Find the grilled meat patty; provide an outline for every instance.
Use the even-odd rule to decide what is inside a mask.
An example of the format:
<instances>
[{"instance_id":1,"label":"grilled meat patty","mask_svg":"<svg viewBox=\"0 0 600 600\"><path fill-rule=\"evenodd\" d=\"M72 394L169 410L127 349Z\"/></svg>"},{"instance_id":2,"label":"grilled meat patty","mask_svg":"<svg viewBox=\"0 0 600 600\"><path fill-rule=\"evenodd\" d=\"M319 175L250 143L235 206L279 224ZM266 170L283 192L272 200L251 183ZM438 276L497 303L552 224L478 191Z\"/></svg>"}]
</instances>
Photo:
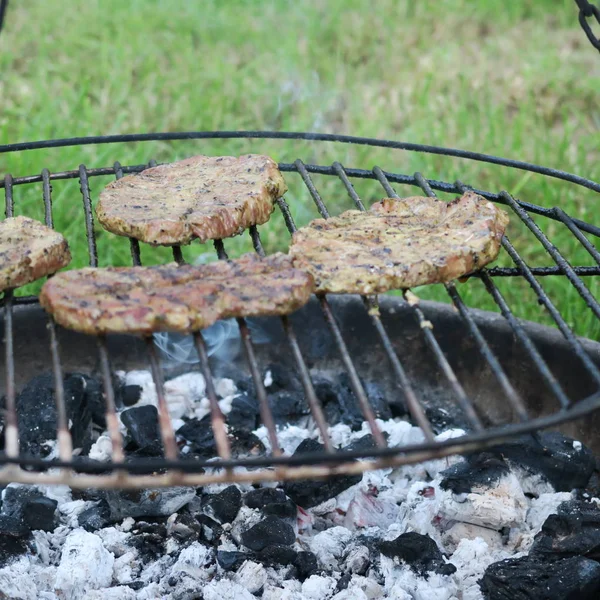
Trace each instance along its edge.
<instances>
[{"instance_id":1,"label":"grilled meat patty","mask_svg":"<svg viewBox=\"0 0 600 600\"><path fill-rule=\"evenodd\" d=\"M59 233L37 221L23 216L13 217L0 222L0 291L19 287L50 274L69 264L71 257L66 239Z\"/></svg>"},{"instance_id":2,"label":"grilled meat patty","mask_svg":"<svg viewBox=\"0 0 600 600\"><path fill-rule=\"evenodd\" d=\"M45 283L40 295L40 303L64 327L90 334L119 333L149 334L161 331L191 332L205 328L220 319L235 317L288 314L303 306L308 300L314 287L312 277L307 273L293 267L290 257L280 253L262 259L257 254L247 254L238 259L196 266L174 264L146 267L86 268L61 273Z\"/></svg>"},{"instance_id":3,"label":"grilled meat patty","mask_svg":"<svg viewBox=\"0 0 600 600\"><path fill-rule=\"evenodd\" d=\"M287 191L287 186L275 162L267 156L247 155L238 158L197 156L176 162L147 169L137 175L126 176L108 185L101 193L96 210L99 222L109 231L155 245L173 245L188 244L194 238L204 241L229 237L240 233L249 226L266 223L274 209L274 201Z\"/></svg>"},{"instance_id":4,"label":"grilled meat patty","mask_svg":"<svg viewBox=\"0 0 600 600\"><path fill-rule=\"evenodd\" d=\"M294 233L290 253L296 266L309 272L314 276L317 292L370 294L452 280L477 270L497 257L502 237L508 222L508 214L472 191L451 202L425 197L412 197L400 199L386 198L376 203L366 212L351 210L333 218L316 220Z\"/></svg>"}]
</instances>

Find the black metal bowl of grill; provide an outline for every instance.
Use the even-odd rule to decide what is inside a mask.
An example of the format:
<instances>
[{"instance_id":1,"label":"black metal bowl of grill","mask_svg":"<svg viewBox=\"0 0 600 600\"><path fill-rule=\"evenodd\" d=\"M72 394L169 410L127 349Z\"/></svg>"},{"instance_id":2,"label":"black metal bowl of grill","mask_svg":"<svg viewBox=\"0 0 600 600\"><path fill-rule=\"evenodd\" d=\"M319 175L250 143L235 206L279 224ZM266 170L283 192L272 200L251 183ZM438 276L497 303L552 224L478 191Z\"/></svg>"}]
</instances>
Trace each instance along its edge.
<instances>
[{"instance_id":1,"label":"black metal bowl of grill","mask_svg":"<svg viewBox=\"0 0 600 600\"><path fill-rule=\"evenodd\" d=\"M600 393L600 344L577 336L545 291L540 279L547 276L564 277L582 299L594 319L600 319L600 304L583 280L600 275L600 254L588 237L600 238L600 227L571 217L559 208L547 208L516 199L507 191L491 192L458 182L451 183L382 169L304 162L294 156L292 161L279 163L285 177L304 184L303 198L280 198L275 218L283 219L290 234L296 227L293 216L300 202L311 218L329 216L327 201L315 184L315 175L336 182L339 196L349 200L345 208L365 208L351 181L368 181L381 196L414 195L415 186L431 197L436 191L458 195L468 188L508 208L512 221L521 223L555 264L530 267L507 236L502 240L503 252L512 265L488 268L473 275L463 286L480 279L499 312L485 312L466 306L460 284L444 284L451 305L421 301L413 294L363 298L348 296L315 297L305 308L284 319L260 319L262 329L268 332L269 344L254 344L245 321L239 322L242 353L231 357L227 368L250 373L264 418L274 448L278 437L262 380L263 367L275 362L298 375L317 427L324 434L327 426L312 383L315 373L346 378L378 445L374 448L347 452L332 451L291 456L272 454L250 457L221 456L215 460L184 461L175 456L123 460L122 450L117 448L108 464L73 458L64 406L63 373L67 371L96 372L104 379L109 417L115 417L111 388L111 369L151 368L158 392L159 410L166 411L162 389L164 373L152 340L113 336L101 340L69 332L55 325L40 307L36 297L4 293L1 327L5 348L5 363L0 379L5 395L5 431L17 422L15 395L32 376L51 369L55 377L60 460L49 461L20 454L18 440L6 435L0 481L59 482L78 487L135 487L232 481L319 477L416 462L451 454L474 451L544 428L557 428L600 451L596 434ZM259 153L266 140L301 140L307 157L316 142L332 142L460 158L527 171L600 193L600 184L575 175L526 163L463 151L389 141L322 134L254 132L191 132L79 138L0 146L0 153L111 143L192 140L250 140L250 150ZM147 165L114 165L93 167L51 164L39 174L7 174L0 185L4 189L6 216L13 215L21 190L36 185L42 198L46 224L53 226L52 197L67 180L79 179L85 226L79 234L86 237L90 266L107 265L97 250L93 206L98 190L89 191L94 177L141 172ZM425 432L423 443L388 448L378 428L367 383L376 380L387 399ZM555 327L547 327L519 319L496 284L499 278L517 278L526 282ZM590 264L573 266L532 218L533 214L567 229L588 254ZM440 408L454 414L467 433L460 437L439 441L434 438L431 412ZM194 337L205 379L225 368L206 355L201 333ZM260 226L248 232L255 251L265 253ZM142 264L140 244L130 239L133 265ZM229 240L214 243L219 258L226 258ZM215 439L223 423L217 410L212 411ZM107 419L116 444L120 440L116 420ZM174 260L183 260L183 249L173 248ZM199 142L196 154L205 153ZM166 440L173 432L161 431Z\"/></svg>"}]
</instances>

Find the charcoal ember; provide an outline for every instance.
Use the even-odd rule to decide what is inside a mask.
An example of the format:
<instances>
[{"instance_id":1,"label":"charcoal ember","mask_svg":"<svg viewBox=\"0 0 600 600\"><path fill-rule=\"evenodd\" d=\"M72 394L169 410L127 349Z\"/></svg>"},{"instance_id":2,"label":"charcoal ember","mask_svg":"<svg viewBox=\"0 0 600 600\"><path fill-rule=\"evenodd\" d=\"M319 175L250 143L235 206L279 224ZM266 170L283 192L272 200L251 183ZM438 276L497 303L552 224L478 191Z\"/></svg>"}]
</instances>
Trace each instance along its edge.
<instances>
[{"instance_id":1,"label":"charcoal ember","mask_svg":"<svg viewBox=\"0 0 600 600\"><path fill-rule=\"evenodd\" d=\"M347 589L352 579L353 574L349 572L347 572L343 574L342 575L337 582L335 591L338 592L342 591Z\"/></svg>"},{"instance_id":2,"label":"charcoal ember","mask_svg":"<svg viewBox=\"0 0 600 600\"><path fill-rule=\"evenodd\" d=\"M167 530L168 534L178 541L183 542L195 541L201 538L203 533L202 526L194 516L187 512L180 512L173 515L167 520Z\"/></svg>"},{"instance_id":3,"label":"charcoal ember","mask_svg":"<svg viewBox=\"0 0 600 600\"><path fill-rule=\"evenodd\" d=\"M255 559L266 566L289 565L295 565L298 558L298 553L288 546L280 544L274 544L268 546L255 554Z\"/></svg>"},{"instance_id":4,"label":"charcoal ember","mask_svg":"<svg viewBox=\"0 0 600 600\"><path fill-rule=\"evenodd\" d=\"M130 407L136 404L140 399L142 392L142 388L140 385L132 384L124 385L120 388L120 393L121 401L122 405L126 407Z\"/></svg>"},{"instance_id":5,"label":"charcoal ember","mask_svg":"<svg viewBox=\"0 0 600 600\"><path fill-rule=\"evenodd\" d=\"M201 527L203 540L210 544L218 544L220 537L223 533L223 529L219 523L207 515L202 514L196 516L196 518Z\"/></svg>"},{"instance_id":6,"label":"charcoal ember","mask_svg":"<svg viewBox=\"0 0 600 600\"><path fill-rule=\"evenodd\" d=\"M277 392L268 394L268 400L276 424L285 424L296 421L302 417L310 414L310 409L306 400L303 392L290 391L286 390L281 390Z\"/></svg>"},{"instance_id":7,"label":"charcoal ember","mask_svg":"<svg viewBox=\"0 0 600 600\"><path fill-rule=\"evenodd\" d=\"M367 571L371 563L369 549L365 546L359 546L352 547L348 552L344 561L344 570L350 573L361 575L364 575Z\"/></svg>"},{"instance_id":8,"label":"charcoal ember","mask_svg":"<svg viewBox=\"0 0 600 600\"><path fill-rule=\"evenodd\" d=\"M596 600L600 593L600 564L588 558L576 556L561 559L551 560L534 556L522 556L524 557L506 559L489 565L479 583L485 600Z\"/></svg>"},{"instance_id":9,"label":"charcoal ember","mask_svg":"<svg viewBox=\"0 0 600 600\"><path fill-rule=\"evenodd\" d=\"M132 534L129 539L129 544L136 549L143 560L151 561L160 558L166 554L166 545L167 541L166 526L162 523L156 523L140 521L132 531Z\"/></svg>"},{"instance_id":10,"label":"charcoal ember","mask_svg":"<svg viewBox=\"0 0 600 600\"><path fill-rule=\"evenodd\" d=\"M297 570L297 576L300 581L303 581L318 571L318 563L316 555L312 552L308 551L301 551L297 553L296 561L294 565Z\"/></svg>"},{"instance_id":11,"label":"charcoal ember","mask_svg":"<svg viewBox=\"0 0 600 600\"><path fill-rule=\"evenodd\" d=\"M282 390L287 390L302 391L302 385L292 369L277 363L272 363L264 370L263 380L269 384L266 386L269 392L276 392Z\"/></svg>"},{"instance_id":12,"label":"charcoal ember","mask_svg":"<svg viewBox=\"0 0 600 600\"><path fill-rule=\"evenodd\" d=\"M564 557L575 556L584 556L600 562L600 510L596 504L573 500L559 505L558 513L549 515L535 539L530 551L531 555Z\"/></svg>"},{"instance_id":13,"label":"charcoal ember","mask_svg":"<svg viewBox=\"0 0 600 600\"><path fill-rule=\"evenodd\" d=\"M115 522L130 517L136 518L143 517L153 517L168 516L176 512L191 501L196 495L194 488L184 487L174 487L172 488L137 490L102 490L98 492L99 497L107 502L110 509L110 521Z\"/></svg>"},{"instance_id":14,"label":"charcoal ember","mask_svg":"<svg viewBox=\"0 0 600 600\"><path fill-rule=\"evenodd\" d=\"M435 434L439 434L451 429L462 429L467 431L471 428L468 420L460 409L453 405L450 411L440 406L428 406L425 410L425 414L431 425L432 429Z\"/></svg>"},{"instance_id":15,"label":"charcoal ember","mask_svg":"<svg viewBox=\"0 0 600 600\"><path fill-rule=\"evenodd\" d=\"M18 422L18 427L21 452L30 456L39 457L45 457L49 454L51 447L47 442L56 440L57 434L57 416L55 400L54 381L52 374L42 374L32 379L16 397L16 406L19 417ZM87 448L91 442L91 414L86 393L86 377L80 374L65 374L63 382L66 411L67 418L70 423L70 430L74 448Z\"/></svg>"},{"instance_id":16,"label":"charcoal ember","mask_svg":"<svg viewBox=\"0 0 600 600\"><path fill-rule=\"evenodd\" d=\"M456 494L470 493L475 487L491 487L503 477L509 474L510 470L509 466L502 458L490 453L484 452L477 454L467 456L465 460L455 464L441 473L443 478L439 486L445 490L450 490Z\"/></svg>"},{"instance_id":17,"label":"charcoal ember","mask_svg":"<svg viewBox=\"0 0 600 600\"><path fill-rule=\"evenodd\" d=\"M102 499L96 505L82 511L78 516L78 522L79 526L89 532L93 532L108 526L111 522L110 517L111 512L108 503Z\"/></svg>"},{"instance_id":18,"label":"charcoal ember","mask_svg":"<svg viewBox=\"0 0 600 600\"><path fill-rule=\"evenodd\" d=\"M54 531L56 524L55 514L58 503L56 500L43 496L42 497L34 498L26 501L23 506L22 524L30 531L40 530L47 531Z\"/></svg>"},{"instance_id":19,"label":"charcoal ember","mask_svg":"<svg viewBox=\"0 0 600 600\"><path fill-rule=\"evenodd\" d=\"M36 499L43 498L44 494L35 487L27 485L15 485L13 484L6 487L3 492L2 501L2 505L0 511L1 514L12 517L22 522L22 520L27 502Z\"/></svg>"},{"instance_id":20,"label":"charcoal ember","mask_svg":"<svg viewBox=\"0 0 600 600\"><path fill-rule=\"evenodd\" d=\"M242 503L242 494L237 486L231 485L226 488L221 492L207 496L204 502L204 506L208 514L213 518L220 523L230 523L234 520L238 513Z\"/></svg>"},{"instance_id":21,"label":"charcoal ember","mask_svg":"<svg viewBox=\"0 0 600 600\"><path fill-rule=\"evenodd\" d=\"M436 543L431 537L413 532L407 532L390 541L381 541L379 546L382 554L390 558L397 558L401 561L407 563L414 572L422 576L426 576L428 572L433 572L444 575L450 575L456 571L456 567L453 564L444 562L443 556Z\"/></svg>"},{"instance_id":22,"label":"charcoal ember","mask_svg":"<svg viewBox=\"0 0 600 600\"><path fill-rule=\"evenodd\" d=\"M354 440L349 444L343 448L343 451L350 452L367 452L377 447L374 438L372 434L367 434L359 438Z\"/></svg>"},{"instance_id":23,"label":"charcoal ember","mask_svg":"<svg viewBox=\"0 0 600 600\"><path fill-rule=\"evenodd\" d=\"M262 509L262 513L265 515L272 515L284 519L290 519L295 520L297 517L297 506L292 500L288 499L286 501L278 503L272 503L265 505Z\"/></svg>"},{"instance_id":24,"label":"charcoal ember","mask_svg":"<svg viewBox=\"0 0 600 600\"><path fill-rule=\"evenodd\" d=\"M219 550L217 553L216 558L219 565L226 571L236 571L247 560L251 559L251 555L245 552L233 551L223 551Z\"/></svg>"},{"instance_id":25,"label":"charcoal ember","mask_svg":"<svg viewBox=\"0 0 600 600\"><path fill-rule=\"evenodd\" d=\"M4 515L0 515L0 565L4 565L5 563L16 555L24 553L28 550L27 540L31 532L22 524L20 520L10 516Z\"/></svg>"},{"instance_id":26,"label":"charcoal ember","mask_svg":"<svg viewBox=\"0 0 600 600\"><path fill-rule=\"evenodd\" d=\"M121 412L120 417L123 424L126 428L131 441L128 447L133 444L133 449L138 450L142 455L153 456L160 456L163 451L163 446L160 431L158 417L158 411L156 407L151 405L145 405L137 407L130 408Z\"/></svg>"},{"instance_id":27,"label":"charcoal ember","mask_svg":"<svg viewBox=\"0 0 600 600\"><path fill-rule=\"evenodd\" d=\"M287 497L284 491L278 488L265 487L252 490L248 492L244 495L244 504L250 508L259 509L269 504L277 504L286 502Z\"/></svg>"},{"instance_id":28,"label":"charcoal ember","mask_svg":"<svg viewBox=\"0 0 600 600\"><path fill-rule=\"evenodd\" d=\"M556 491L564 491L568 492L575 488L582 488L586 487L595 468L595 459L591 450L582 444L574 443L573 439L555 431L522 436L489 449L488 452L503 458L509 462L544 476Z\"/></svg>"},{"instance_id":29,"label":"charcoal ember","mask_svg":"<svg viewBox=\"0 0 600 600\"><path fill-rule=\"evenodd\" d=\"M295 540L294 530L290 524L274 516L268 516L242 533L241 538L243 544L248 548L258 552L271 545L282 545L289 546L293 544Z\"/></svg>"},{"instance_id":30,"label":"charcoal ember","mask_svg":"<svg viewBox=\"0 0 600 600\"><path fill-rule=\"evenodd\" d=\"M260 412L258 402L256 396L252 393L243 392L232 400L231 409L227 416L227 422L230 427L237 431L251 432L257 427Z\"/></svg>"},{"instance_id":31,"label":"charcoal ember","mask_svg":"<svg viewBox=\"0 0 600 600\"><path fill-rule=\"evenodd\" d=\"M295 503L303 508L311 508L320 504L336 496L353 485L359 483L362 479L362 475L359 474L355 475L343 475L330 477L323 481L317 480L305 480L291 481L284 484L284 491ZM299 445L293 456L309 453L321 453L325 451L324 446L315 440L311 439L306 439Z\"/></svg>"}]
</instances>

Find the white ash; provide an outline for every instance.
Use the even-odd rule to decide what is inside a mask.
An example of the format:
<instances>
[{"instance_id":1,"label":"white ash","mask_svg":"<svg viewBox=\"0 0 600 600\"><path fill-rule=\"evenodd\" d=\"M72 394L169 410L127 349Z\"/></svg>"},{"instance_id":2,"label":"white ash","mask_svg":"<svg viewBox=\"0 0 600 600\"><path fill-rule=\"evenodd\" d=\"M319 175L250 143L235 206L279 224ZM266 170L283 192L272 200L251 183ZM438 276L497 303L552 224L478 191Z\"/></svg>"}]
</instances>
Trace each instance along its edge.
<instances>
[{"instance_id":1,"label":"white ash","mask_svg":"<svg viewBox=\"0 0 600 600\"><path fill-rule=\"evenodd\" d=\"M256 594L265 587L268 578L266 569L262 564L248 560L242 564L242 565L238 571L233 575L233 581L239 584L252 594Z\"/></svg>"}]
</instances>

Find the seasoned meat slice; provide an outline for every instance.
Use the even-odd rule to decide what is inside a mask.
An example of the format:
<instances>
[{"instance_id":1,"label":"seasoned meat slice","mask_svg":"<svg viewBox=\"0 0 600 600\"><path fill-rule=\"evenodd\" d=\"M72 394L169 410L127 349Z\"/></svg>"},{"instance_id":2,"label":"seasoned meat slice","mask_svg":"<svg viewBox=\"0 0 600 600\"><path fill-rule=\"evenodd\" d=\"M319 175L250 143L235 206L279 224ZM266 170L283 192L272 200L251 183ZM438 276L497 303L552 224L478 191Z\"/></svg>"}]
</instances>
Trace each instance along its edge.
<instances>
[{"instance_id":1,"label":"seasoned meat slice","mask_svg":"<svg viewBox=\"0 0 600 600\"><path fill-rule=\"evenodd\" d=\"M149 334L160 331L192 332L209 326L219 319L235 317L288 314L303 306L308 300L313 289L313 280L309 274L293 267L289 256L279 253L263 258L251 253L238 259L196 266L174 264L146 267L86 268L61 273L45 283L40 295L40 303L62 326L90 334L125 333Z\"/></svg>"},{"instance_id":2,"label":"seasoned meat slice","mask_svg":"<svg viewBox=\"0 0 600 600\"><path fill-rule=\"evenodd\" d=\"M285 182L275 162L267 156L246 155L238 158L197 156L147 169L137 175L126 176L108 185L101 193L96 210L99 222L109 231L155 245L171 245L188 244L194 238L204 241L229 237L240 233L249 226L266 223L274 209L274 201L288 191Z\"/></svg>"},{"instance_id":3,"label":"seasoned meat slice","mask_svg":"<svg viewBox=\"0 0 600 600\"><path fill-rule=\"evenodd\" d=\"M37 221L23 216L13 217L0 222L0 291L19 287L53 273L70 263L71 257L66 239L59 233Z\"/></svg>"},{"instance_id":4,"label":"seasoned meat slice","mask_svg":"<svg viewBox=\"0 0 600 600\"><path fill-rule=\"evenodd\" d=\"M496 258L508 220L507 213L473 192L469 192L451 202L425 197L412 197L400 199L386 198L376 203L366 212L351 210L333 218L316 220L294 233L290 253L294 260L294 265L311 273L314 277L317 292L370 294L452 280L473 272Z\"/></svg>"}]
</instances>

